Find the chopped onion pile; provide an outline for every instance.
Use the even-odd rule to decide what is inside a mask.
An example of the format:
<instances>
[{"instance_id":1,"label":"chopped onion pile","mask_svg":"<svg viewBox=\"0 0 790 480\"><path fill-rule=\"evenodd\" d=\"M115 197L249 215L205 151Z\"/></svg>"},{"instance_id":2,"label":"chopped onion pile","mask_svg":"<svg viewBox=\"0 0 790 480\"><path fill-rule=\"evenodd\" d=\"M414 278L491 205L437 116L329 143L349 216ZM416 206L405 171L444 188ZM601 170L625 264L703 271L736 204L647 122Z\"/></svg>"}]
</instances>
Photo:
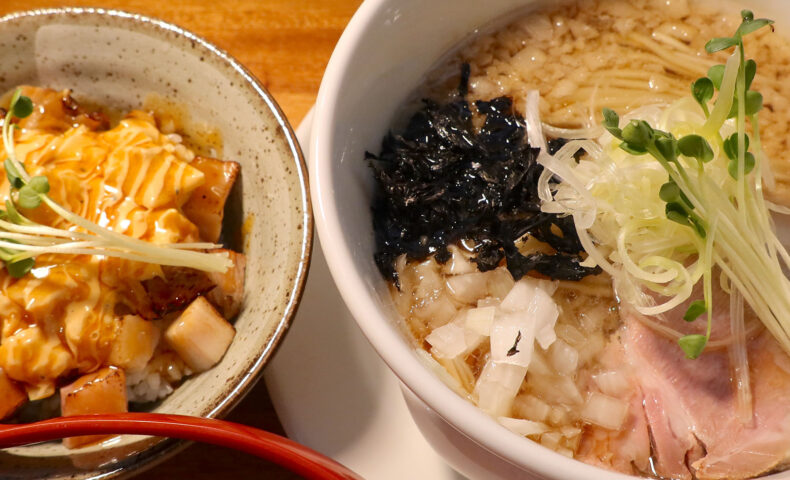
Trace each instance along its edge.
<instances>
[{"instance_id":1,"label":"chopped onion pile","mask_svg":"<svg viewBox=\"0 0 790 480\"><path fill-rule=\"evenodd\" d=\"M557 338L554 329L559 312L550 295L556 290L557 283L525 277L516 283L497 307L492 305L468 309L461 313L452 321L433 330L426 338L436 357L450 359L467 354L476 349L487 336L490 342L490 356L475 386L478 404L482 409L495 416L502 416L507 414L523 380L532 359L535 341L543 350L548 349ZM457 294L462 288L464 292L485 281L474 272L452 277L446 281L452 293L462 299L468 299L469 293Z\"/></svg>"},{"instance_id":2,"label":"chopped onion pile","mask_svg":"<svg viewBox=\"0 0 790 480\"><path fill-rule=\"evenodd\" d=\"M591 376L600 371L610 372L611 367L601 367L599 361L607 336L617 326L618 318L609 280L605 278L589 277L580 282L554 282L527 277L515 282L505 267L483 272L478 271L467 250L451 245L451 259L441 265L432 258L424 261L408 261L404 255L395 261L401 289L392 286L393 298L414 338L416 356L455 392L479 406L506 427L564 455L573 456L582 437L581 425L586 421L580 415L590 386L595 389ZM600 392L618 398L614 392L598 386ZM602 417L607 426L613 424L610 419Z\"/></svg>"}]
</instances>

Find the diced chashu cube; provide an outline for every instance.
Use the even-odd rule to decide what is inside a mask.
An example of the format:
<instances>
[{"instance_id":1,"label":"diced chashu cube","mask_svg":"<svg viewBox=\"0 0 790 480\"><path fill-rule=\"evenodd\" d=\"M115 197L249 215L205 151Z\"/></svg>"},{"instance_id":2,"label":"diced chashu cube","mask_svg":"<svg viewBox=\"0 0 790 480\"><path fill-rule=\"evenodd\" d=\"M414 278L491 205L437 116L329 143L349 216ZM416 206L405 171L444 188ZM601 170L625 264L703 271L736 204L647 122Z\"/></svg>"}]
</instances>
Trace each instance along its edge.
<instances>
[{"instance_id":1,"label":"diced chashu cube","mask_svg":"<svg viewBox=\"0 0 790 480\"><path fill-rule=\"evenodd\" d=\"M61 412L63 416L68 416L109 413L123 413L128 411L125 374L123 370L115 367L106 367L93 373L84 375L71 384L60 388L61 404ZM107 435L92 435L66 438L62 441L67 448L74 448L101 441L111 436Z\"/></svg>"},{"instance_id":2,"label":"diced chashu cube","mask_svg":"<svg viewBox=\"0 0 790 480\"><path fill-rule=\"evenodd\" d=\"M24 388L12 380L0 368L0 420L4 419L12 415L16 410L27 402L28 396Z\"/></svg>"},{"instance_id":3,"label":"diced chashu cube","mask_svg":"<svg viewBox=\"0 0 790 480\"><path fill-rule=\"evenodd\" d=\"M197 297L168 328L165 333L165 338L169 344L191 369L197 372L205 371L215 365L222 358L229 346L235 334L233 326L225 320L209 302L205 297Z\"/></svg>"},{"instance_id":4,"label":"diced chashu cube","mask_svg":"<svg viewBox=\"0 0 790 480\"><path fill-rule=\"evenodd\" d=\"M226 319L231 319L238 314L242 304L244 291L244 282L246 263L246 258L244 254L224 249L217 249L212 252L227 252L233 264L227 271L223 273L213 272L208 274L209 278L216 286L206 296L211 303L218 308L218 309Z\"/></svg>"},{"instance_id":5,"label":"diced chashu cube","mask_svg":"<svg viewBox=\"0 0 790 480\"><path fill-rule=\"evenodd\" d=\"M154 277L142 283L153 311L160 316L184 308L200 295L204 294L214 288L215 283L205 272L185 267L162 266L164 277Z\"/></svg>"},{"instance_id":6,"label":"diced chashu cube","mask_svg":"<svg viewBox=\"0 0 790 480\"><path fill-rule=\"evenodd\" d=\"M160 331L152 322L135 315L126 315L120 319L108 361L111 365L122 368L126 372L132 373L142 371L153 355L160 338Z\"/></svg>"},{"instance_id":7,"label":"diced chashu cube","mask_svg":"<svg viewBox=\"0 0 790 480\"><path fill-rule=\"evenodd\" d=\"M216 242L219 238L221 232L225 203L240 171L239 163L203 157L196 157L190 165L204 173L205 182L194 190L192 194L182 207L183 214L198 227L201 236L205 241Z\"/></svg>"}]
</instances>

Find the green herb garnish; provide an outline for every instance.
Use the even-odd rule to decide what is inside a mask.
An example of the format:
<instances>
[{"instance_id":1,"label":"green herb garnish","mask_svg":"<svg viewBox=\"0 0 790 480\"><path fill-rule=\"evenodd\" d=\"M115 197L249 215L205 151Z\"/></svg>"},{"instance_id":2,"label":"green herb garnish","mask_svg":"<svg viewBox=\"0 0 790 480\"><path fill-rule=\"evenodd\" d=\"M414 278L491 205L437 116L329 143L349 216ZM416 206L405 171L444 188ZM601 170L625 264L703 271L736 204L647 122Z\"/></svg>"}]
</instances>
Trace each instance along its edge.
<instances>
[{"instance_id":1,"label":"green herb garnish","mask_svg":"<svg viewBox=\"0 0 790 480\"><path fill-rule=\"evenodd\" d=\"M691 84L691 93L707 120L697 132L676 139L671 133L652 128L646 121L632 120L621 130L617 113L610 109L603 109L603 126L620 141L619 148L633 155L652 155L662 166L670 178L660 189L659 197L666 203L665 215L668 219L693 229L699 240L701 261L703 265L704 301L691 302L683 318L690 323L707 312L706 335L686 335L677 342L688 358L698 358L710 338L712 318L712 269L714 262L721 265L724 260L738 262L737 266L726 272L732 282L739 270L751 266L740 262L754 262L753 268L763 268L784 278L776 261L776 253L770 254L772 239L755 241L741 226L752 224L751 216L760 215L760 222L768 224L763 218L767 213L755 184L760 179L754 172L759 162L754 152L749 151L752 143L746 132L746 119L752 124L756 141L759 146L759 132L757 116L763 105L763 95L750 89L758 68L754 60L745 58L743 37L773 23L770 19L755 19L752 11L742 10L742 22L732 37L714 38L704 46L709 54L733 48L737 49L725 65L717 65L709 69L706 75ZM725 154L715 161L727 161L727 171L736 184L734 198L725 197L706 177L706 168L715 158L713 143ZM779 314L758 292L749 291L748 298L760 297L752 306L775 335L782 331L772 327L770 319L776 320L790 311L786 308ZM737 132L722 140L719 132L728 118L735 118ZM785 348L790 348L790 336L781 339ZM760 288L753 285L736 285L738 289ZM712 109L709 104L718 90L718 95Z\"/></svg>"}]
</instances>

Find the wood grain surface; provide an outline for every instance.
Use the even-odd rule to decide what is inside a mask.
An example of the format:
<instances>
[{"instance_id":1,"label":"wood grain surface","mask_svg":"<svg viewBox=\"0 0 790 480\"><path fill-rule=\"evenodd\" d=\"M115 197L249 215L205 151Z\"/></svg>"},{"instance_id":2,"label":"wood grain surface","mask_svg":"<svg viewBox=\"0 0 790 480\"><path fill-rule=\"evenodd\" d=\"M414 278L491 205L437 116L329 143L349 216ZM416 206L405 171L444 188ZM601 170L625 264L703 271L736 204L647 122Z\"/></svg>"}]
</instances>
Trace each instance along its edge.
<instances>
[{"instance_id":1,"label":"wood grain surface","mask_svg":"<svg viewBox=\"0 0 790 480\"><path fill-rule=\"evenodd\" d=\"M278 102L293 126L297 127L314 102L326 64L339 37L361 0L76 0L68 1L46 0L0 0L0 15L21 10L58 6L90 6L121 9L160 18L190 30L230 53L256 75ZM216 479L294 479L299 477L278 467L241 453L205 445L193 445L183 452L137 477L141 479L188 479L193 480ZM266 392L264 383L260 382L227 419L277 433L284 434Z\"/></svg>"}]
</instances>

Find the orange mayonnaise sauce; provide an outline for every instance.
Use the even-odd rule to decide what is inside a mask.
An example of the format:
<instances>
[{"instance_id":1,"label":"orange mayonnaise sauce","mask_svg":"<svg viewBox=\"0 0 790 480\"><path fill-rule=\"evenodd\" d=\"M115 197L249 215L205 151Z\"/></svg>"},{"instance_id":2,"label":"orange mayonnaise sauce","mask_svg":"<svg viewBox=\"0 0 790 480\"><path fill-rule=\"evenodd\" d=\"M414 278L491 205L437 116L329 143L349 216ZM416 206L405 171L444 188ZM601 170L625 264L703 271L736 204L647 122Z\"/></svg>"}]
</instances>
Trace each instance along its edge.
<instances>
[{"instance_id":1,"label":"orange mayonnaise sauce","mask_svg":"<svg viewBox=\"0 0 790 480\"><path fill-rule=\"evenodd\" d=\"M62 106L52 99L52 90L26 88L25 94L32 97L37 110L21 124L22 129L16 133L16 155L31 175L46 175L51 187L49 195L62 206L109 229L154 243L200 241L198 231L179 209L204 179L204 174L190 165L195 153L181 144L178 135L162 135L152 114L132 111L114 127L103 131L94 128L96 123L62 115ZM58 378L73 373L87 373L106 365L118 327L119 307L133 311L140 294L140 282L162 274L160 266L104 257L83 255L47 254L37 257L35 268L21 279L15 279L0 270L0 368L11 378L24 384L31 399L45 398L55 392ZM37 208L22 213L35 221L62 228L74 228L43 204ZM0 200L8 197L9 185L3 171ZM0 155L0 166L5 158L4 150Z\"/></svg>"}]
</instances>

